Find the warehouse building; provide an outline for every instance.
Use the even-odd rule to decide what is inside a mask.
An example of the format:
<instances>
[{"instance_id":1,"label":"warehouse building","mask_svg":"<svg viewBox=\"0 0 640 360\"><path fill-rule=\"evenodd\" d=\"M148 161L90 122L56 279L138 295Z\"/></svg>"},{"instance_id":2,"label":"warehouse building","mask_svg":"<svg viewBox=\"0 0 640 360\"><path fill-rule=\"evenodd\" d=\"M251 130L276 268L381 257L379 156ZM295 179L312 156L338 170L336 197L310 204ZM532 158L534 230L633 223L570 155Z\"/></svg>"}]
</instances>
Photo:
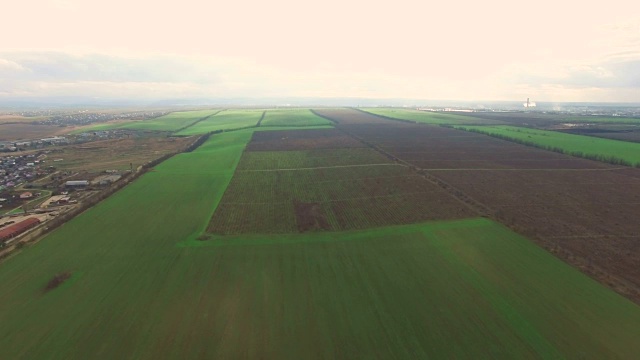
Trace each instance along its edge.
<instances>
[{"instance_id":1,"label":"warehouse building","mask_svg":"<svg viewBox=\"0 0 640 360\"><path fill-rule=\"evenodd\" d=\"M67 181L65 184L65 186L70 187L82 187L90 185L88 180L76 180L74 181Z\"/></svg>"},{"instance_id":2,"label":"warehouse building","mask_svg":"<svg viewBox=\"0 0 640 360\"><path fill-rule=\"evenodd\" d=\"M36 226L40 223L40 220L36 218L29 218L25 220L15 224L13 224L3 229L0 229L0 242L4 242L19 235L28 230Z\"/></svg>"}]
</instances>

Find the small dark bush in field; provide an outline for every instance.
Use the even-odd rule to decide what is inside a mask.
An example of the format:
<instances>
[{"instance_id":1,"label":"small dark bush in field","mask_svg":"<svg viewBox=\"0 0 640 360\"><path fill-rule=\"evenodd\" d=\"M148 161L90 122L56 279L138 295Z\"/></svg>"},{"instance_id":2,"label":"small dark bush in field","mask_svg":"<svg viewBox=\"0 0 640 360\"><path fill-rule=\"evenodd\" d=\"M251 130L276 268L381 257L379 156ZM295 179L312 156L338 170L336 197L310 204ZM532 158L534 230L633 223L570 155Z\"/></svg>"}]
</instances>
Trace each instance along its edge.
<instances>
[{"instance_id":1,"label":"small dark bush in field","mask_svg":"<svg viewBox=\"0 0 640 360\"><path fill-rule=\"evenodd\" d=\"M71 273L69 272L63 272L65 273L60 273L54 276L47 284L44 290L46 292L47 292L56 288L62 284L65 281L71 277Z\"/></svg>"},{"instance_id":2,"label":"small dark bush in field","mask_svg":"<svg viewBox=\"0 0 640 360\"><path fill-rule=\"evenodd\" d=\"M211 239L211 236L206 234L204 234L199 236L198 235L197 240L202 241L206 241Z\"/></svg>"}]
</instances>

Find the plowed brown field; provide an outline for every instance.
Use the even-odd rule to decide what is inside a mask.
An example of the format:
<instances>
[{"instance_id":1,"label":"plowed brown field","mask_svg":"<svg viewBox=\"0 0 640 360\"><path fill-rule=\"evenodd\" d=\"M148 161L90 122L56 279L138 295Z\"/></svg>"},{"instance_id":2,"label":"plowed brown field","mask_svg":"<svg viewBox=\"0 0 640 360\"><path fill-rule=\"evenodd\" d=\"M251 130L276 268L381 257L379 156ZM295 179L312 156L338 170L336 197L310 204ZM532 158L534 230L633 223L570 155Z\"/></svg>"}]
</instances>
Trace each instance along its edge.
<instances>
[{"instance_id":1,"label":"plowed brown field","mask_svg":"<svg viewBox=\"0 0 640 360\"><path fill-rule=\"evenodd\" d=\"M419 171L441 181L441 185L457 196L469 197L489 210L491 216L521 233L531 238L550 251L636 301L640 301L640 224L637 219L640 212L640 169L621 168L516 144L479 134L469 133L442 127L394 122L353 110L319 110L318 114L337 120L337 128L408 164L417 167Z\"/></svg>"},{"instance_id":2,"label":"plowed brown field","mask_svg":"<svg viewBox=\"0 0 640 360\"><path fill-rule=\"evenodd\" d=\"M457 200L436 184L429 181L406 165L394 162L384 155L341 131L331 130L297 130L258 132L254 134L241 159L233 178L213 216L208 231L219 234L266 233L286 233L329 230L348 230L419 222L429 220L460 219L476 215L465 203Z\"/></svg>"}]
</instances>

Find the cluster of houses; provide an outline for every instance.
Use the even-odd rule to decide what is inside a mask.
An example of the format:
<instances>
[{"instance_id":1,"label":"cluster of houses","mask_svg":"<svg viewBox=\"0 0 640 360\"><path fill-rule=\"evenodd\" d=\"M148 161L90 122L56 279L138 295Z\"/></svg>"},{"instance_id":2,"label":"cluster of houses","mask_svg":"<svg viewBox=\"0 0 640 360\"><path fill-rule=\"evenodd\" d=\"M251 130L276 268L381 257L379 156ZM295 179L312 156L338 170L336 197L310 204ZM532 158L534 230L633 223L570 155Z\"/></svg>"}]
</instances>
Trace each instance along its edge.
<instances>
[{"instance_id":1,"label":"cluster of houses","mask_svg":"<svg viewBox=\"0 0 640 360\"><path fill-rule=\"evenodd\" d=\"M81 110L79 111L70 113L50 114L50 118L37 122L40 124L66 126L73 125L78 126L104 122L112 120L124 120L145 119L157 117L165 115L169 113L168 111L139 111L119 113L115 113L107 112L103 113L97 112L90 112L86 110Z\"/></svg>"},{"instance_id":2,"label":"cluster of houses","mask_svg":"<svg viewBox=\"0 0 640 360\"><path fill-rule=\"evenodd\" d=\"M42 147L46 146L55 145L68 144L69 140L65 137L54 136L56 137L51 137L33 140L24 140L6 141L0 142L0 151L10 152L32 147Z\"/></svg>"},{"instance_id":3,"label":"cluster of houses","mask_svg":"<svg viewBox=\"0 0 640 360\"><path fill-rule=\"evenodd\" d=\"M26 182L31 181L46 173L38 167L44 161L39 159L42 154L38 155L32 154L30 155L12 156L8 156L0 158L0 191L12 188Z\"/></svg>"}]
</instances>

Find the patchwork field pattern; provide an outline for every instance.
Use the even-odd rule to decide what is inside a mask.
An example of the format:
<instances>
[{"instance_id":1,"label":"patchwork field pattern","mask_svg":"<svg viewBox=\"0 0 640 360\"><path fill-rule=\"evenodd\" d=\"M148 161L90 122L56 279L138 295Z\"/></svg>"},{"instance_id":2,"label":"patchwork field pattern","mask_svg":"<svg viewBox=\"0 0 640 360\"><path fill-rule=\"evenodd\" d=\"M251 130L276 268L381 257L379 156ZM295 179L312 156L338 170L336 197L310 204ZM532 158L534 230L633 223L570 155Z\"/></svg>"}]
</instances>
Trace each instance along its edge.
<instances>
[{"instance_id":1,"label":"patchwork field pattern","mask_svg":"<svg viewBox=\"0 0 640 360\"><path fill-rule=\"evenodd\" d=\"M213 131L226 130L233 130L247 128L256 126L263 114L265 110L247 109L242 109L238 110L225 110L218 113L183 129L174 135L185 135L183 136L205 134Z\"/></svg>"},{"instance_id":2,"label":"patchwork field pattern","mask_svg":"<svg viewBox=\"0 0 640 360\"><path fill-rule=\"evenodd\" d=\"M114 124L112 128L138 130L162 131L173 132L193 124L218 112L220 110L200 110L198 111L192 111L176 112L160 117L154 119L132 122L128 123ZM101 128L101 130L106 130L105 128Z\"/></svg>"},{"instance_id":3,"label":"patchwork field pattern","mask_svg":"<svg viewBox=\"0 0 640 360\"><path fill-rule=\"evenodd\" d=\"M260 126L294 126L299 127L325 125L332 125L331 122L314 114L308 109L279 109L275 110L267 110L264 118Z\"/></svg>"},{"instance_id":4,"label":"patchwork field pattern","mask_svg":"<svg viewBox=\"0 0 640 360\"><path fill-rule=\"evenodd\" d=\"M448 125L461 124L473 125L482 124L502 124L501 121L489 119L484 119L448 113L410 109L386 108L366 108L362 110L368 113L394 119L420 123L439 125L442 124L450 124Z\"/></svg>"},{"instance_id":5,"label":"patchwork field pattern","mask_svg":"<svg viewBox=\"0 0 640 360\"><path fill-rule=\"evenodd\" d=\"M254 140L268 139L253 129L215 134L194 151L174 156L115 194L54 231L39 243L0 263L0 359L296 359L359 358L373 359L460 358L557 358L632 359L640 352L640 311L637 305L595 282L507 228L488 219L476 218L382 227L398 211L400 222L425 218L454 217L451 207L457 200L420 177L417 172L367 147L308 148L285 131L271 139L285 140L287 151L244 150L254 133ZM228 211L241 219L230 232L247 232L245 222L254 221L271 233L202 236L217 205L224 206L227 196L271 203L273 197L288 200L283 222L291 227L275 231L264 218L275 210L267 208L256 214ZM384 137L391 129L355 125L350 129L392 151L395 143L403 150L407 141L419 143L428 155L430 143L459 131L447 129L425 139L411 126L397 144ZM364 195L341 212L332 205L356 194ZM393 197L407 196L414 186L429 195L417 202L418 194L394 203ZM340 228L377 226L368 230L320 231L326 226ZM640 173L627 170L616 174L640 181ZM452 149L449 160L475 149L466 146L460 153ZM374 201L376 195L387 196L383 207ZM326 147L327 139L315 142ZM458 132L479 138L483 135ZM511 191L508 182L499 184ZM441 195L447 204L437 202Z\"/></svg>"},{"instance_id":6,"label":"patchwork field pattern","mask_svg":"<svg viewBox=\"0 0 640 360\"><path fill-rule=\"evenodd\" d=\"M622 141L578 135L568 134L560 132L541 130L510 126L455 126L460 129L488 134L494 136L521 142L528 144L582 157L601 159L605 161L620 162L630 165L640 165L640 144L633 143Z\"/></svg>"},{"instance_id":7,"label":"patchwork field pattern","mask_svg":"<svg viewBox=\"0 0 640 360\"><path fill-rule=\"evenodd\" d=\"M219 234L258 233L283 233L328 230L347 230L441 219L453 219L474 216L473 212L436 185L428 181L405 166L398 164L356 140L333 129L255 133L238 166L234 177L212 219L208 231ZM276 149L288 151L266 151Z\"/></svg>"},{"instance_id":8,"label":"patchwork field pattern","mask_svg":"<svg viewBox=\"0 0 640 360\"><path fill-rule=\"evenodd\" d=\"M435 126L406 124L380 123L380 119L372 116L368 119L360 112L352 110L324 110L323 115L335 117L341 129L374 145L439 180L454 192L470 197L490 209L493 217L521 233L530 237L549 250L636 301L640 301L640 254L637 250L640 245L640 222L636 221L640 209L640 170L632 168L615 166L525 146L479 134Z\"/></svg>"}]
</instances>

